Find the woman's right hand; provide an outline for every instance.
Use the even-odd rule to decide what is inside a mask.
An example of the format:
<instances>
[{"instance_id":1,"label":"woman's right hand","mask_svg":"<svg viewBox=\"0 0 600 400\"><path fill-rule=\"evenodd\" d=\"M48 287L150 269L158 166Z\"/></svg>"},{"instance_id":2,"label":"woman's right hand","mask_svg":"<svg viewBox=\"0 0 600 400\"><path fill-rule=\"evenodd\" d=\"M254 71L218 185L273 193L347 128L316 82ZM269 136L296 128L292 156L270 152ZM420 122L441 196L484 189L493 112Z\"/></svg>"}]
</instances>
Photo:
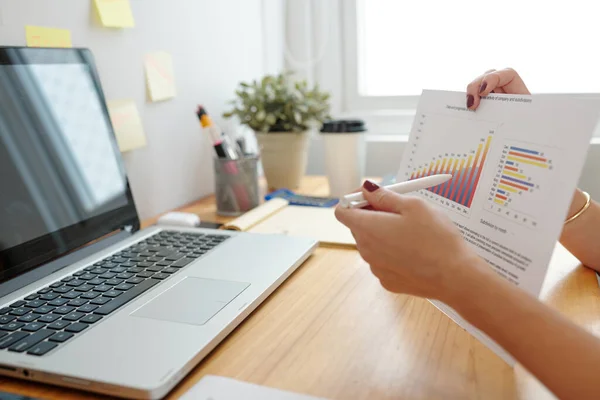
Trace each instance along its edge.
<instances>
[{"instance_id":1,"label":"woman's right hand","mask_svg":"<svg viewBox=\"0 0 600 400\"><path fill-rule=\"evenodd\" d=\"M491 93L522 94L530 94L523 80L515 70L511 68L507 68L499 71L492 69L481 75L471 82L467 87L467 107L473 110L477 109L480 103L481 96L486 96Z\"/></svg>"}]
</instances>

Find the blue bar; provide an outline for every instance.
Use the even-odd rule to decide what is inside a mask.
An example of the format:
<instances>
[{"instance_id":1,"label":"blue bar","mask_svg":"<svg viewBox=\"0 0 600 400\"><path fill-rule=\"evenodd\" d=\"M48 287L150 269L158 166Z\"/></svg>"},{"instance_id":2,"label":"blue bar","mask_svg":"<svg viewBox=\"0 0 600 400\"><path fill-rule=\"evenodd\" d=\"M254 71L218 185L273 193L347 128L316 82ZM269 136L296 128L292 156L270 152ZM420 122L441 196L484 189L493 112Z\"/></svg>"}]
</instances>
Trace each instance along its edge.
<instances>
[{"instance_id":1,"label":"blue bar","mask_svg":"<svg viewBox=\"0 0 600 400\"><path fill-rule=\"evenodd\" d=\"M479 169L479 167L478 167L474 169L474 171L473 176L471 182L468 182L467 191L467 195L466 197L464 206L467 207L469 203L469 199L474 195L474 191L476 190L475 183Z\"/></svg>"},{"instance_id":2,"label":"blue bar","mask_svg":"<svg viewBox=\"0 0 600 400\"><path fill-rule=\"evenodd\" d=\"M539 152L526 149L515 147L511 146L510 149L513 150L517 151L531 154L535 155L539 155Z\"/></svg>"},{"instance_id":3,"label":"blue bar","mask_svg":"<svg viewBox=\"0 0 600 400\"><path fill-rule=\"evenodd\" d=\"M502 190L498 189L497 188L496 192L504 195L506 194L506 192Z\"/></svg>"},{"instance_id":4,"label":"blue bar","mask_svg":"<svg viewBox=\"0 0 600 400\"><path fill-rule=\"evenodd\" d=\"M505 164L508 165L514 165L514 162L512 161L506 161Z\"/></svg>"},{"instance_id":5,"label":"blue bar","mask_svg":"<svg viewBox=\"0 0 600 400\"><path fill-rule=\"evenodd\" d=\"M510 180L511 181L528 186L533 187L535 185L529 182L528 182L513 178L508 176L502 175L502 179Z\"/></svg>"},{"instance_id":6,"label":"blue bar","mask_svg":"<svg viewBox=\"0 0 600 400\"><path fill-rule=\"evenodd\" d=\"M459 202L461 195L460 188L463 182L463 177L464 179L467 170L468 169L464 168L462 169L461 169L458 177L457 186L457 191L455 195L455 198L451 198L451 200L455 202L460 204Z\"/></svg>"}]
</instances>

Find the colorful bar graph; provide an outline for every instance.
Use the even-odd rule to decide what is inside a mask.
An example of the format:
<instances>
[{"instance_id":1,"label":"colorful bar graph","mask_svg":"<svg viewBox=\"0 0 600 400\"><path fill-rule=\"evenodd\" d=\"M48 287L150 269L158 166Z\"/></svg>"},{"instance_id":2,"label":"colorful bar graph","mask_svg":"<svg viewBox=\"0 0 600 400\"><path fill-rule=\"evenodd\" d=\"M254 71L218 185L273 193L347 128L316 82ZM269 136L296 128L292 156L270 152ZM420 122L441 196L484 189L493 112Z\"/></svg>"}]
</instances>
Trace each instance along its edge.
<instances>
[{"instance_id":1,"label":"colorful bar graph","mask_svg":"<svg viewBox=\"0 0 600 400\"><path fill-rule=\"evenodd\" d=\"M485 146L480 164L478 165L477 172L474 184L472 186L472 191L470 191L468 198L468 202L467 207L471 208L471 204L474 196L474 193L479 183L483 167L485 163L491 142L491 137L488 137L486 141Z\"/></svg>"}]
</instances>

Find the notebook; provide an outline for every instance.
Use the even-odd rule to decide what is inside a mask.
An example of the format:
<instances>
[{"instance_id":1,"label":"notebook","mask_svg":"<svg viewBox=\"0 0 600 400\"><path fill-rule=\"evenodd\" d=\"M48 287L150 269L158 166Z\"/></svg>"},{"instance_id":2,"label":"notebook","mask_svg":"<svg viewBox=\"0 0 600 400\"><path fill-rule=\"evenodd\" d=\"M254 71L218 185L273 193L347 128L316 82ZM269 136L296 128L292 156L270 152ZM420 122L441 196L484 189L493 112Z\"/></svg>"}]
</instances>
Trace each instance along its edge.
<instances>
[{"instance_id":1,"label":"notebook","mask_svg":"<svg viewBox=\"0 0 600 400\"><path fill-rule=\"evenodd\" d=\"M230 222L223 225L222 229L269 234L285 234L290 236L305 237L313 239L324 245L345 246L356 246L355 240L349 229L339 222L335 217L335 208L326 208L289 205L287 200L280 198L276 198L268 201Z\"/></svg>"}]
</instances>

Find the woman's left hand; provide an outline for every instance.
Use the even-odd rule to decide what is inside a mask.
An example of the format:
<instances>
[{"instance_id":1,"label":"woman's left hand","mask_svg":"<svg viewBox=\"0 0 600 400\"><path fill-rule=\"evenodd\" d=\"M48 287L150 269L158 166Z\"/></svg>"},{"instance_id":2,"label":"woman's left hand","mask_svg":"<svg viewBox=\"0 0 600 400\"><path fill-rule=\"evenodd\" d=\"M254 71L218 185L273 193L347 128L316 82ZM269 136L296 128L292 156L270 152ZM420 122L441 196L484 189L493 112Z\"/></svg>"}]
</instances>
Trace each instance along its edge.
<instances>
[{"instance_id":1,"label":"woman's left hand","mask_svg":"<svg viewBox=\"0 0 600 400\"><path fill-rule=\"evenodd\" d=\"M473 266L481 266L481 261L476 254L466 243L452 221L442 212L420 198L400 195L367 181L363 189L364 196L374 210L336 208L336 218L350 229L356 240L358 250L363 258L370 266L373 273L387 290L447 301L451 301L461 288L461 281Z\"/></svg>"}]
</instances>

